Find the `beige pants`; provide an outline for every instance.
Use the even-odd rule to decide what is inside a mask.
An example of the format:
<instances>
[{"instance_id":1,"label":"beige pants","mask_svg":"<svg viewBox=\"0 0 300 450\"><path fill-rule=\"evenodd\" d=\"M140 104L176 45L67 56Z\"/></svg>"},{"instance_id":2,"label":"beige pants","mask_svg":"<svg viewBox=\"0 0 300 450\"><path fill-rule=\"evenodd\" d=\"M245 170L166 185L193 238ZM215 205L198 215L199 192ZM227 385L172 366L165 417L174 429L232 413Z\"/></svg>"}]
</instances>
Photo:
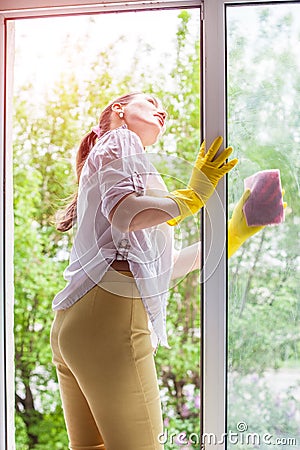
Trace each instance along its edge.
<instances>
[{"instance_id":1,"label":"beige pants","mask_svg":"<svg viewBox=\"0 0 300 450\"><path fill-rule=\"evenodd\" d=\"M92 450L96 449L115 450L162 450L163 446L159 442L157 437L162 431L162 418L160 400L147 316L134 280L129 272L117 272L110 270L104 276L101 282L68 309L56 312L51 332L51 343L54 363L56 366L65 418L70 444L69 448L73 450Z\"/></svg>"}]
</instances>

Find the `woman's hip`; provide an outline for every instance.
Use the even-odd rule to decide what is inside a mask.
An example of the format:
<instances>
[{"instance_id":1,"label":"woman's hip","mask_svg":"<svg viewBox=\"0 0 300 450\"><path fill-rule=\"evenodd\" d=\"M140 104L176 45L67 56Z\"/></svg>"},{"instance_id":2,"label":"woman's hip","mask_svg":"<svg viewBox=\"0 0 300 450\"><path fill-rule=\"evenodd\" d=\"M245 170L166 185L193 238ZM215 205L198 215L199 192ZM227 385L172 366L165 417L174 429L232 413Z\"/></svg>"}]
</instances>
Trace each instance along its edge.
<instances>
[{"instance_id":1,"label":"woman's hip","mask_svg":"<svg viewBox=\"0 0 300 450\"><path fill-rule=\"evenodd\" d=\"M73 353L85 348L91 353L94 345L103 355L108 348L112 354L120 352L122 347L126 346L130 348L134 345L144 353L152 352L152 348L148 323L148 316L142 301L133 277L127 272L108 271L99 284L95 286L67 310L57 311L51 333L59 340L59 346L64 353Z\"/></svg>"}]
</instances>

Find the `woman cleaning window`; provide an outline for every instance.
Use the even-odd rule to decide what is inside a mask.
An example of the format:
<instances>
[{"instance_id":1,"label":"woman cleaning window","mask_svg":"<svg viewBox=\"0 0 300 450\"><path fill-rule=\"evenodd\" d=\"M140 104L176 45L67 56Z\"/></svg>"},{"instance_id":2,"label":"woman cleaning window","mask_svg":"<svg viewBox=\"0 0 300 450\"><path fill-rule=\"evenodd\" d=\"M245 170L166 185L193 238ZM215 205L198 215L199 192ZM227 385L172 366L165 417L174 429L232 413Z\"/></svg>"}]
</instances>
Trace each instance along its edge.
<instances>
[{"instance_id":1,"label":"woman cleaning window","mask_svg":"<svg viewBox=\"0 0 300 450\"><path fill-rule=\"evenodd\" d=\"M154 144L163 132L167 115L159 101L151 95L134 93L120 97L108 105L101 114L99 123L83 138L76 159L79 188L71 204L62 212L57 222L58 231L67 231L74 226L75 234L69 264L64 274L68 285L54 297L53 308L56 312L51 332L53 358L57 371L65 418L71 449L142 450L156 450L164 448L157 438L163 431L161 406L154 360L154 350L159 344L168 347L166 328L168 290L171 279L198 268L200 263L199 242L195 243L176 254L173 249L173 228L183 219L198 212L207 202L221 178L235 166L237 159L226 162L232 151L230 147L216 155L222 143L222 138L217 138L206 152L205 144L202 145L186 188L168 192L162 178L147 156L146 147ZM229 228L230 255L249 236L261 228L250 230L245 223L242 208L248 193L246 193L236 207Z\"/></svg>"}]
</instances>

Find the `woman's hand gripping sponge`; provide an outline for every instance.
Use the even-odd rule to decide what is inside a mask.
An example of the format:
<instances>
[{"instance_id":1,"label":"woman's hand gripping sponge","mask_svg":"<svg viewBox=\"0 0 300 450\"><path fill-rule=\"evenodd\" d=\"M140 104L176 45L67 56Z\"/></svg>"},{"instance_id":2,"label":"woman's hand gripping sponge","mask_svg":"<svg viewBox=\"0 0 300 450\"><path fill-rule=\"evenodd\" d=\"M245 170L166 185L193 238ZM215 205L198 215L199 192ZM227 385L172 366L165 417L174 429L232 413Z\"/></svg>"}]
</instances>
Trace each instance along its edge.
<instances>
[{"instance_id":1,"label":"woman's hand gripping sponge","mask_svg":"<svg viewBox=\"0 0 300 450\"><path fill-rule=\"evenodd\" d=\"M280 178L280 173L278 169L266 170L258 172L244 180L244 185L245 189L250 189L251 193L243 208L244 213L246 220L248 226L261 226L281 223L284 219L284 212L282 196L282 190Z\"/></svg>"}]
</instances>

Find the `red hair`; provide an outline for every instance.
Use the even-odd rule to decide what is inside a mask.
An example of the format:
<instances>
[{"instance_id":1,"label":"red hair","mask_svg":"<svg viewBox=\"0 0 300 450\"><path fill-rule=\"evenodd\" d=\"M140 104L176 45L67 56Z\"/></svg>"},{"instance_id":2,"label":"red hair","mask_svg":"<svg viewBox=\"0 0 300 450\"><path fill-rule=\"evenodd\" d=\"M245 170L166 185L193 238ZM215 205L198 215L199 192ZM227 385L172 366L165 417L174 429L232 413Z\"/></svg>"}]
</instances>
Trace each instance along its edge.
<instances>
[{"instance_id":1,"label":"red hair","mask_svg":"<svg viewBox=\"0 0 300 450\"><path fill-rule=\"evenodd\" d=\"M90 152L94 146L98 138L105 134L109 130L111 125L112 107L113 103L119 103L126 106L135 96L140 94L140 92L129 93L116 99L107 106L102 112L100 116L99 123L100 134L98 135L93 131L89 132L81 141L76 157L76 165L77 183L79 183L82 169L87 158ZM57 213L56 218L56 227L58 231L67 231L73 227L77 217L77 204L78 192L76 192L71 201L65 208Z\"/></svg>"}]
</instances>

